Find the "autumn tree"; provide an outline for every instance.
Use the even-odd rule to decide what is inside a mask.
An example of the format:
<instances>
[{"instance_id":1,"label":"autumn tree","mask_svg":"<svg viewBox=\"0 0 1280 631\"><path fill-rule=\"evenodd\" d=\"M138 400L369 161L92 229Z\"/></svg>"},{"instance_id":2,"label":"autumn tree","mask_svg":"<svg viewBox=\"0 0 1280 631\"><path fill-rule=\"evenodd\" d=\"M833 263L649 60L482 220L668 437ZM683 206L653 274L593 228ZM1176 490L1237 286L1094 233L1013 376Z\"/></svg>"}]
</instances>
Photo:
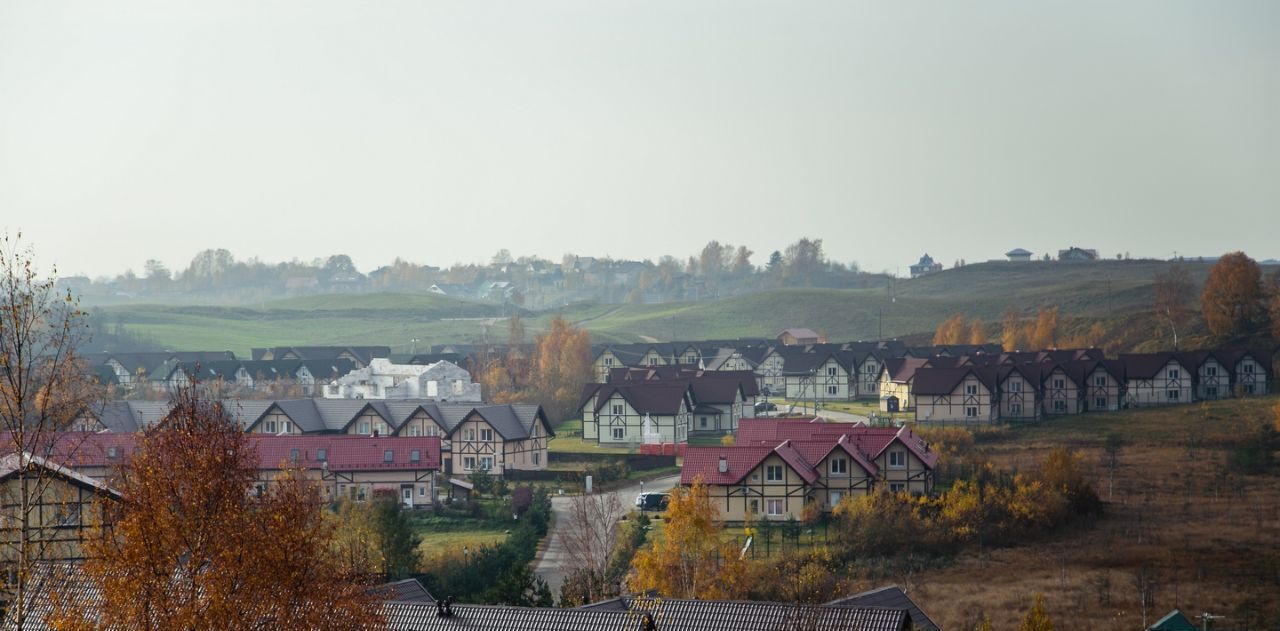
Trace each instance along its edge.
<instances>
[{"instance_id":1,"label":"autumn tree","mask_svg":"<svg viewBox=\"0 0 1280 631\"><path fill-rule=\"evenodd\" d=\"M968 337L968 330L966 326L965 316L960 313L955 313L950 316L939 325L935 332L933 340L933 345L956 344L962 343Z\"/></svg>"},{"instance_id":2,"label":"autumn tree","mask_svg":"<svg viewBox=\"0 0 1280 631\"><path fill-rule=\"evenodd\" d=\"M1191 315L1190 305L1194 295L1194 285L1186 268L1178 261L1154 275L1154 309L1157 315L1167 318L1177 337L1177 331L1184 331Z\"/></svg>"},{"instance_id":3,"label":"autumn tree","mask_svg":"<svg viewBox=\"0 0 1280 631\"><path fill-rule=\"evenodd\" d=\"M979 345L988 343L988 337L985 325L981 319L975 319L969 324L968 343L972 345Z\"/></svg>"},{"instance_id":4,"label":"autumn tree","mask_svg":"<svg viewBox=\"0 0 1280 631\"><path fill-rule=\"evenodd\" d=\"M706 485L699 479L690 487L673 489L668 506L663 537L635 555L629 586L633 592L655 591L663 597L689 599L736 598L746 588L740 583L746 575L746 565L732 544L721 544L719 537L720 528L718 511L710 501Z\"/></svg>"},{"instance_id":5,"label":"autumn tree","mask_svg":"<svg viewBox=\"0 0 1280 631\"><path fill-rule=\"evenodd\" d=\"M550 330L536 339L535 371L533 378L534 391L539 401L553 419L565 418L572 412L584 385L591 381L593 374L590 336L585 330L575 327L561 316L556 316L551 322Z\"/></svg>"},{"instance_id":6,"label":"autumn tree","mask_svg":"<svg viewBox=\"0 0 1280 631\"><path fill-rule=\"evenodd\" d=\"M1042 350L1057 347L1058 319L1058 307L1049 308L1043 307L1038 311L1036 320L1030 336L1030 348L1037 350Z\"/></svg>"},{"instance_id":7,"label":"autumn tree","mask_svg":"<svg viewBox=\"0 0 1280 631\"><path fill-rule=\"evenodd\" d=\"M56 270L44 277L37 267L32 249L22 244L21 235L0 237L0 430L3 434L0 454L42 454L42 449L96 401L101 392L90 383L87 371L77 354L77 348L88 339L88 326L75 298L55 291ZM54 540L38 535L45 525L42 506L64 502L66 498L54 498L52 491L56 476L45 467L21 466L13 473L16 480L11 491L0 503L0 517L10 534L0 542L0 563L7 572L3 590L13 599L6 621L12 628L23 629L27 623L26 598L36 565L58 554ZM73 459L77 450L74 441L62 440L61 455Z\"/></svg>"},{"instance_id":8,"label":"autumn tree","mask_svg":"<svg viewBox=\"0 0 1280 631\"><path fill-rule=\"evenodd\" d=\"M56 616L59 626L81 629L184 629L189 631L259 629L372 629L385 627L373 599L341 564L333 546L333 521L325 518L318 485L296 470L287 469L260 493L254 492L259 458L243 431L222 404L208 399L197 384L176 392L169 416L139 436L135 454L120 467L115 483L124 500L108 508L114 528L85 544L84 574L101 595L95 611L78 610L74 601Z\"/></svg>"},{"instance_id":9,"label":"autumn tree","mask_svg":"<svg viewBox=\"0 0 1280 631\"><path fill-rule=\"evenodd\" d=\"M1054 627L1053 623L1045 609L1043 596L1037 593L1032 608L1028 611L1019 627L1019 631L1054 631Z\"/></svg>"},{"instance_id":10,"label":"autumn tree","mask_svg":"<svg viewBox=\"0 0 1280 631\"><path fill-rule=\"evenodd\" d=\"M1026 347L1026 341L1020 317L1016 310L1010 307L1004 313L1002 317L1001 330L1001 346L1008 352L1012 352L1020 349Z\"/></svg>"},{"instance_id":11,"label":"autumn tree","mask_svg":"<svg viewBox=\"0 0 1280 631\"><path fill-rule=\"evenodd\" d=\"M1262 309L1261 270L1257 263L1242 252L1234 252L1223 256L1211 269L1201 296L1201 305L1206 324L1213 336L1226 337L1248 333L1260 315Z\"/></svg>"},{"instance_id":12,"label":"autumn tree","mask_svg":"<svg viewBox=\"0 0 1280 631\"><path fill-rule=\"evenodd\" d=\"M1268 318L1270 322L1272 339L1280 341L1280 272L1272 273L1269 285L1268 312Z\"/></svg>"}]
</instances>

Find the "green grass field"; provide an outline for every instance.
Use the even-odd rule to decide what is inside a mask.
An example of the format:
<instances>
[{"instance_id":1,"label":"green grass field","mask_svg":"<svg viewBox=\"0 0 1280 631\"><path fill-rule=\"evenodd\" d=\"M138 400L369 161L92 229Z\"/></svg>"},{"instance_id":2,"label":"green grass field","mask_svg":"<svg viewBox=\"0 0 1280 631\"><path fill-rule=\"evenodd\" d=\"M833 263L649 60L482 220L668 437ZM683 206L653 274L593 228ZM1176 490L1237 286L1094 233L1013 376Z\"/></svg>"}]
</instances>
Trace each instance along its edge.
<instances>
[{"instance_id":1,"label":"green grass field","mask_svg":"<svg viewBox=\"0 0 1280 631\"><path fill-rule=\"evenodd\" d=\"M1063 317L1103 318L1118 329L1132 322L1149 338L1152 323L1132 316L1150 307L1153 275L1168 264L1147 261L1108 261L1086 264L992 262L968 266L897 283L892 293L883 289L797 289L775 290L716 300L648 305L580 304L549 311L524 313L528 338L547 328L550 319L558 313L591 332L594 342L767 337L789 326L806 326L824 332L831 339L869 339L931 332L949 313L961 312L994 325L1009 305L1030 316L1040 306L1061 306ZM295 344L387 344L397 352L409 352L411 339L420 339L419 349L433 343L504 343L508 308L429 294L376 293L323 295L264 302L239 307L140 305L118 305L96 308L108 321L172 349L228 349L245 354L250 347ZM1203 281L1208 264L1186 263L1194 281Z\"/></svg>"}]
</instances>

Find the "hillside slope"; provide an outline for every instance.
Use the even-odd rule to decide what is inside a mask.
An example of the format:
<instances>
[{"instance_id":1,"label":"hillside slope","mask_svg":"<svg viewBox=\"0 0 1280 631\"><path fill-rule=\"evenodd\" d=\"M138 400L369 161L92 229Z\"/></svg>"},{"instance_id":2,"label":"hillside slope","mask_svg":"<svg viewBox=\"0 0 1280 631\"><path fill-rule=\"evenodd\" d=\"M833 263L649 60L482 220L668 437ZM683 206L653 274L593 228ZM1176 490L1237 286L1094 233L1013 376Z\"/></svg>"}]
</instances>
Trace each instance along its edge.
<instances>
[{"instance_id":1,"label":"hillside slope","mask_svg":"<svg viewBox=\"0 0 1280 631\"><path fill-rule=\"evenodd\" d=\"M1030 317L1041 306L1059 306L1076 331L1100 319L1108 329L1127 330L1126 335L1147 336L1158 324L1149 312L1154 274L1170 264L1152 261L1105 261L1089 264L996 262L976 264L898 283L891 289L789 289L763 292L719 300L648 305L580 304L549 312L523 313L528 335L545 329L552 316L560 314L591 331L597 341L736 338L774 336L782 327L805 326L824 332L830 339L868 339L929 333L951 313L960 312L995 325L1009 306ZM284 344L389 344L401 351L434 343L506 341L505 307L428 294L334 294L267 302L257 307L123 306L100 309L106 319L169 348L229 348L238 352L253 346ZM1190 262L1185 264L1198 288L1210 265Z\"/></svg>"}]
</instances>

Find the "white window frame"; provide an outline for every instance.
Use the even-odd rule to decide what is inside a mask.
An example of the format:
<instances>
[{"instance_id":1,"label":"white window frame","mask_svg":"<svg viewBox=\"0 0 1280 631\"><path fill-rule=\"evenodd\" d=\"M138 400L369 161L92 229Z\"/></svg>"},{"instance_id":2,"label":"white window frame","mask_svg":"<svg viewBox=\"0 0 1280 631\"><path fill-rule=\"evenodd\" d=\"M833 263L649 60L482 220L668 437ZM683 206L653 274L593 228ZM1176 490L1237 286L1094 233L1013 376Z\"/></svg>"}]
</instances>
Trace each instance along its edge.
<instances>
[{"instance_id":1,"label":"white window frame","mask_svg":"<svg viewBox=\"0 0 1280 631\"><path fill-rule=\"evenodd\" d=\"M614 440L623 440L625 437L625 428L621 427L612 427L611 430L611 435Z\"/></svg>"},{"instance_id":2,"label":"white window frame","mask_svg":"<svg viewBox=\"0 0 1280 631\"><path fill-rule=\"evenodd\" d=\"M766 465L766 482L779 482L784 481L785 477L784 469L782 465Z\"/></svg>"},{"instance_id":3,"label":"white window frame","mask_svg":"<svg viewBox=\"0 0 1280 631\"><path fill-rule=\"evenodd\" d=\"M978 392L978 388L976 384L966 384L965 389L965 394L969 396L976 396Z\"/></svg>"},{"instance_id":4,"label":"white window frame","mask_svg":"<svg viewBox=\"0 0 1280 631\"><path fill-rule=\"evenodd\" d=\"M463 458L463 471L471 471L475 469L476 459L473 457L468 456Z\"/></svg>"},{"instance_id":5,"label":"white window frame","mask_svg":"<svg viewBox=\"0 0 1280 631\"><path fill-rule=\"evenodd\" d=\"M888 454L888 458L889 468L894 469L901 469L906 467L906 451L899 449L895 450L891 450Z\"/></svg>"},{"instance_id":6,"label":"white window frame","mask_svg":"<svg viewBox=\"0 0 1280 631\"><path fill-rule=\"evenodd\" d=\"M480 429L480 442L493 442L493 429Z\"/></svg>"},{"instance_id":7,"label":"white window frame","mask_svg":"<svg viewBox=\"0 0 1280 631\"><path fill-rule=\"evenodd\" d=\"M768 499L766 502L766 516L781 516L783 513L783 500L779 499Z\"/></svg>"},{"instance_id":8,"label":"white window frame","mask_svg":"<svg viewBox=\"0 0 1280 631\"><path fill-rule=\"evenodd\" d=\"M833 474L847 474L848 470L847 465L849 461L845 458L835 458L831 460L830 471Z\"/></svg>"}]
</instances>

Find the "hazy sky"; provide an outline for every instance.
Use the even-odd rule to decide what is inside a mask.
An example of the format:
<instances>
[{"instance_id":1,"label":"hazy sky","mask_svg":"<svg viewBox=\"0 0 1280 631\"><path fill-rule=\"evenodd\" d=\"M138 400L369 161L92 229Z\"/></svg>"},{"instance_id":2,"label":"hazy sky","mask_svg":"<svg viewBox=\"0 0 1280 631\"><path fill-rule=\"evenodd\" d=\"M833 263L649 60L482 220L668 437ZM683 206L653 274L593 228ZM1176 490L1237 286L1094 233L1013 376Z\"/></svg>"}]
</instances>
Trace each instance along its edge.
<instances>
[{"instance_id":1,"label":"hazy sky","mask_svg":"<svg viewBox=\"0 0 1280 631\"><path fill-rule=\"evenodd\" d=\"M712 238L754 248L757 263L799 236L822 237L831 256L872 270L904 268L926 250L943 262L991 259L1016 246L1041 253L1071 245L1160 257L1242 249L1262 259L1280 254L1280 1L803 2L703 1L230 1L188 2L0 0L0 227L24 229L42 257L65 273L114 274L154 256L179 269L201 248L220 247L272 261L348 252L364 272L398 257L436 265L486 259L499 248L558 259L564 252L632 258L690 254Z\"/></svg>"}]
</instances>

